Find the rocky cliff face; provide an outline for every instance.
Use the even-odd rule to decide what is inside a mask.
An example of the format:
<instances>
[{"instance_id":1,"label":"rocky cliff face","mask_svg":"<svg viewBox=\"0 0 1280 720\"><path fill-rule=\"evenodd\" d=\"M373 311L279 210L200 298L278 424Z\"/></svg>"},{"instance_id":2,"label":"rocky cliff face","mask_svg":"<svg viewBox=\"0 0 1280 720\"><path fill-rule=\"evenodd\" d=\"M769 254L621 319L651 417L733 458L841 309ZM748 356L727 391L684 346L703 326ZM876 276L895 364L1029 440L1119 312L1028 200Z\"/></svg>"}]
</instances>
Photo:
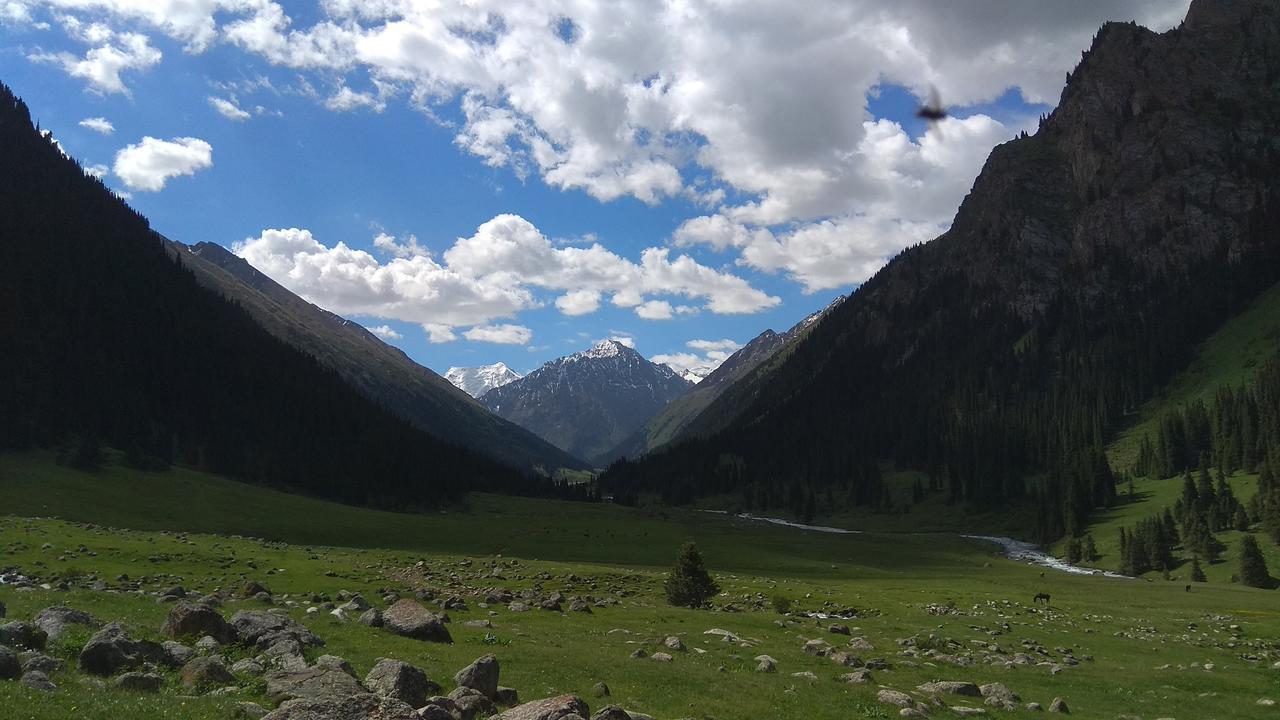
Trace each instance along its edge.
<instances>
[{"instance_id":1,"label":"rocky cliff face","mask_svg":"<svg viewBox=\"0 0 1280 720\"><path fill-rule=\"evenodd\" d=\"M560 448L582 458L593 459L610 449L668 403L688 390L693 385L666 366L650 362L634 350L616 341L606 340L588 350L549 362L521 379L488 392L481 399L481 403L499 415L531 431Z\"/></svg>"}]
</instances>

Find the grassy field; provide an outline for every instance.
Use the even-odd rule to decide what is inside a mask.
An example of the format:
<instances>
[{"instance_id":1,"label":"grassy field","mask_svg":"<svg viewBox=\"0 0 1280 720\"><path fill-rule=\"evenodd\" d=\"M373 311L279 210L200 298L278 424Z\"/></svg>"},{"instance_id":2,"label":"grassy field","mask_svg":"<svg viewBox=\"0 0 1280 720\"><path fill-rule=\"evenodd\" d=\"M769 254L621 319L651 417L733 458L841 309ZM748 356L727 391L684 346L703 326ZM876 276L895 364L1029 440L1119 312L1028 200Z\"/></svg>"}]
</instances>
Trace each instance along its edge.
<instances>
[{"instance_id":1,"label":"grassy field","mask_svg":"<svg viewBox=\"0 0 1280 720\"><path fill-rule=\"evenodd\" d=\"M1065 575L1005 561L991 547L945 535L818 534L693 511L658 513L619 507L475 496L466 510L423 517L367 511L278 494L187 470L150 474L111 468L91 475L59 467L42 454L0 457L0 566L13 565L52 584L67 578L70 590L0 588L10 618L27 618L46 605L65 604L131 624L139 635L154 635L168 610L152 593L177 582L199 594L257 579L272 589L278 604L326 640L325 652L347 657L362 677L377 657L396 657L418 665L448 689L453 672L488 651L500 657L503 681L527 699L574 691L597 708L607 702L591 696L592 685L603 680L613 691L608 701L661 718L896 718L896 709L875 702L880 685L912 693L918 684L937 679L1004 682L1029 703L1063 697L1080 717L1257 718L1260 698L1280 698L1277 594L1214 583L1186 594L1178 584ZM237 700L262 700L260 684L243 677L239 694L225 697L184 697L171 681L158 696L98 689L70 671L53 676L62 689L49 695L0 681L0 706L10 719L230 718ZM452 646L417 642L306 610L310 595L354 591L379 605L383 589L404 593L419 588L464 596L471 609L451 612ZM836 681L847 669L801 651L804 640L822 636L838 647L848 638L826 633L825 622L775 613L762 599L778 594L794 600L798 611L855 606L865 615L846 623L876 648L857 654L893 663L862 686ZM696 538L724 591L715 605L734 604L741 612L676 610L664 604L659 583L680 542ZM903 656L897 639L932 635L974 650L994 644L1007 654L1040 645L1059 663L1068 647L1082 662L1053 674L1049 666L956 666L924 657ZM474 593L493 586L617 599L619 604L585 614L481 608ZM669 663L629 659L635 648L662 649L654 643L669 635L681 636L690 649ZM122 573L142 581L142 593L97 592L82 587L89 576L112 583ZM749 647L727 644L703 633L721 627L749 640ZM762 653L778 659L778 673L755 673L753 658ZM1052 593L1052 608L1030 605L1035 592ZM980 705L982 701L948 697L948 704ZM260 606L256 601L238 601L223 610ZM466 621L484 618L493 628L468 627ZM72 659L75 642L57 650ZM808 670L817 680L793 676ZM506 577L491 577L496 564Z\"/></svg>"}]
</instances>

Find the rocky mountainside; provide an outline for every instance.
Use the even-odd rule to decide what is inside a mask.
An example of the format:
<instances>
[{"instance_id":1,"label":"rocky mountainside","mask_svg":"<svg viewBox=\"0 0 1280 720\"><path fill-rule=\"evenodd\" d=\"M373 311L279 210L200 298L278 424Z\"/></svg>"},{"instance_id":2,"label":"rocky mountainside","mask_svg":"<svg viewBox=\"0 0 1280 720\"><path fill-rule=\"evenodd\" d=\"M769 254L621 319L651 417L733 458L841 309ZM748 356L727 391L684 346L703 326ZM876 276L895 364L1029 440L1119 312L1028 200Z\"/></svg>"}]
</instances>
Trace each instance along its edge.
<instances>
[{"instance_id":1,"label":"rocky mountainside","mask_svg":"<svg viewBox=\"0 0 1280 720\"><path fill-rule=\"evenodd\" d=\"M198 281L239 304L272 334L316 358L362 392L424 430L448 442L467 447L517 467L553 470L560 467L581 468L583 463L519 427L492 414L439 375L415 362L400 350L382 341L362 326L303 300L222 246L205 242L192 246L170 243L184 265L193 271Z\"/></svg>"},{"instance_id":2,"label":"rocky mountainside","mask_svg":"<svg viewBox=\"0 0 1280 720\"><path fill-rule=\"evenodd\" d=\"M880 507L889 501L879 471L885 461L926 472L929 492L946 492L956 502L990 506L1029 504L1033 534L1046 539L1076 532L1094 508L1113 502L1115 478L1100 447L1133 411L1187 363L1196 344L1280 276L1280 5L1264 0L1194 0L1182 26L1161 35L1132 24L1106 24L1069 78L1059 104L1035 132L994 149L946 234L902 253L813 328L783 363L737 382L700 415L723 429L614 470L603 478L609 491L657 490L672 502L734 487L758 507L803 506L832 489L833 502Z\"/></svg>"},{"instance_id":3,"label":"rocky mountainside","mask_svg":"<svg viewBox=\"0 0 1280 720\"><path fill-rule=\"evenodd\" d=\"M510 383L523 377L500 361L493 364L470 368L450 367L444 376L452 384L474 398L479 398L490 390Z\"/></svg>"},{"instance_id":4,"label":"rocky mountainside","mask_svg":"<svg viewBox=\"0 0 1280 720\"><path fill-rule=\"evenodd\" d=\"M766 361L781 359L780 352L805 335L816 322L845 298L840 297L823 310L813 313L782 334L766 330L737 351L697 383L693 389L673 401L641 427L604 455L603 460L610 461L625 457L636 457L684 437L691 431L705 433L711 429L709 418L707 427L700 426L698 420L700 413L733 384L765 365Z\"/></svg>"},{"instance_id":5,"label":"rocky mountainside","mask_svg":"<svg viewBox=\"0 0 1280 720\"><path fill-rule=\"evenodd\" d=\"M580 458L596 460L673 400L689 390L693 385L666 366L650 362L633 349L617 341L605 340L588 350L549 362L519 380L490 391L479 399L483 405L503 417L531 431L556 446Z\"/></svg>"}]
</instances>

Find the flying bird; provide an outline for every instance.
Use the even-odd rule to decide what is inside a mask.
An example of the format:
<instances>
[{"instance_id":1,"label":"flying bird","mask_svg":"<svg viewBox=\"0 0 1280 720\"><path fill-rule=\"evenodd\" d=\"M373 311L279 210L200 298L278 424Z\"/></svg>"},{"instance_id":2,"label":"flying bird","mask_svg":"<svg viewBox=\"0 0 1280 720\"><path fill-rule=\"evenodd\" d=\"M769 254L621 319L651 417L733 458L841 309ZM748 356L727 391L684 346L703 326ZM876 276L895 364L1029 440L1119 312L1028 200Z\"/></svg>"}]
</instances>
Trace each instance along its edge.
<instances>
[{"instance_id":1,"label":"flying bird","mask_svg":"<svg viewBox=\"0 0 1280 720\"><path fill-rule=\"evenodd\" d=\"M936 87L930 86L929 101L916 110L916 116L932 123L937 122L947 117L949 115L943 107L938 93Z\"/></svg>"}]
</instances>

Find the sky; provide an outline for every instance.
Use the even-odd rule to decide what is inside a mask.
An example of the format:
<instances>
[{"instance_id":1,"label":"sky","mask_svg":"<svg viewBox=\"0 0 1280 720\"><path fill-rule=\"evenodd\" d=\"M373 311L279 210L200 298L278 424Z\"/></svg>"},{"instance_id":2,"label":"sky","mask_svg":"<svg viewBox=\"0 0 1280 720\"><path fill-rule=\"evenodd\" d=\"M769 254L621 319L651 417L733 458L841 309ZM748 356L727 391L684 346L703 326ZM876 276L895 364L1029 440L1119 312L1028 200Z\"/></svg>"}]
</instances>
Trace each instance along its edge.
<instances>
[{"instance_id":1,"label":"sky","mask_svg":"<svg viewBox=\"0 0 1280 720\"><path fill-rule=\"evenodd\" d=\"M1132 21L1163 31L1180 23L1190 0L955 0L736 1L732 0L308 0L0 0L0 79L26 101L44 130L173 241L221 243L306 300L357 321L435 371L502 361L521 373L605 338L623 339L646 356L674 367L711 366L767 328L780 332L864 282L900 250L944 233L992 147L1036 126L1103 21ZM932 125L914 116L933 87L951 115Z\"/></svg>"}]
</instances>

